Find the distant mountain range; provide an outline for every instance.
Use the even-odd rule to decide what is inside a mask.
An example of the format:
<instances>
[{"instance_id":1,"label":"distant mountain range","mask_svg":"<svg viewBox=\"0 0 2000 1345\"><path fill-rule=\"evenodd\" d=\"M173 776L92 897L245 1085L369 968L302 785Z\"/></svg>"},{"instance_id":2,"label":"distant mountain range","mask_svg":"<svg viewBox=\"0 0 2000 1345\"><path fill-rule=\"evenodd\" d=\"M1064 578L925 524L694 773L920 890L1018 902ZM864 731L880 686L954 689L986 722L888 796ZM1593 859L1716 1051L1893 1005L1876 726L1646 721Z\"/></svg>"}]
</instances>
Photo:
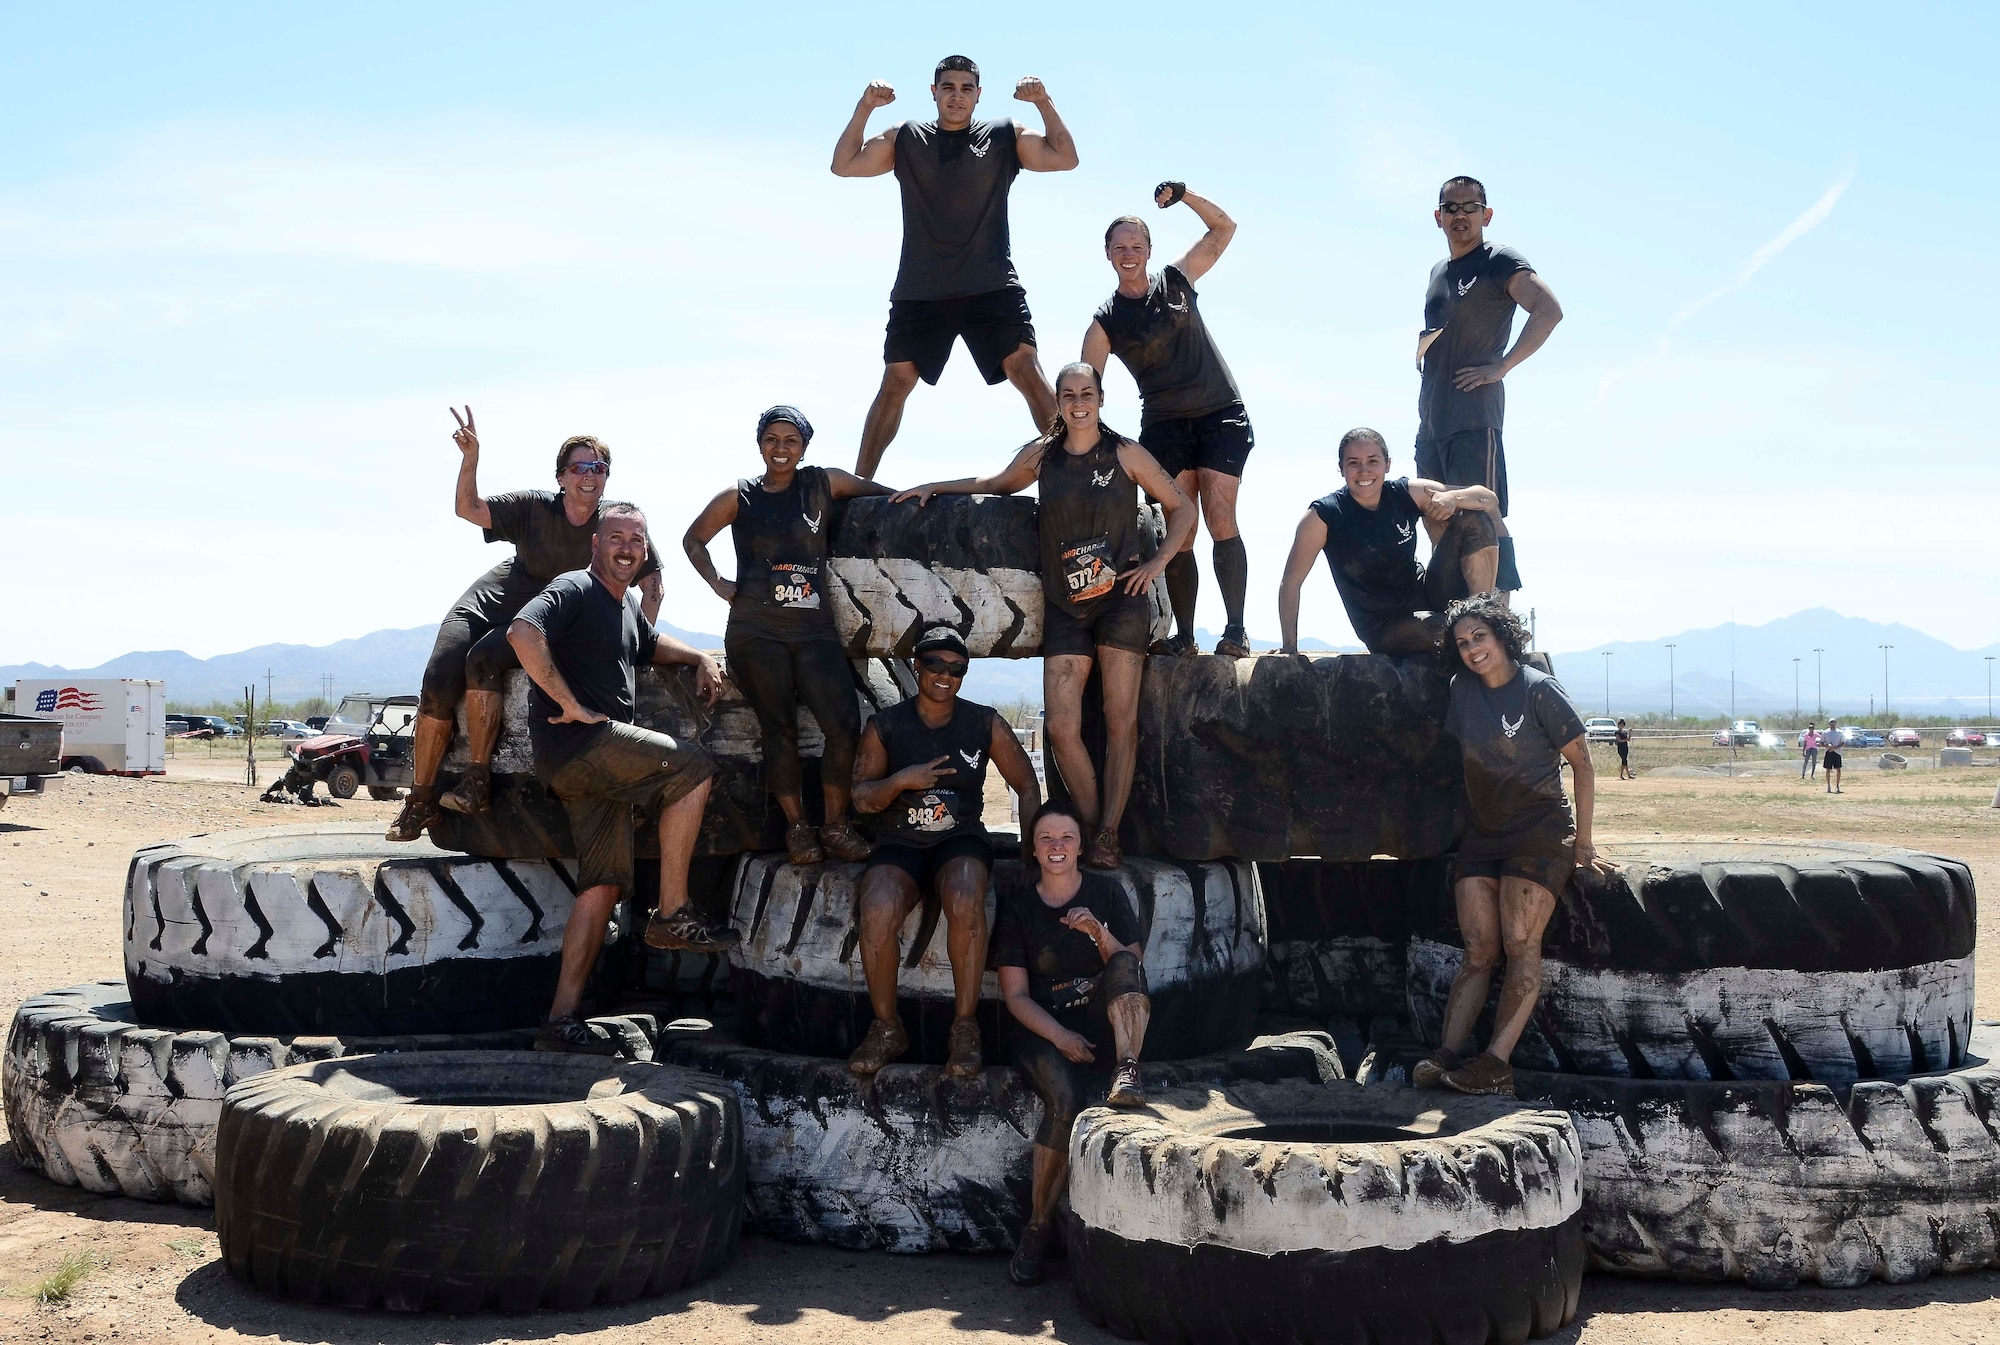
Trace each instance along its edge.
<instances>
[{"instance_id":1,"label":"distant mountain range","mask_svg":"<svg viewBox=\"0 0 2000 1345\"><path fill-rule=\"evenodd\" d=\"M1669 707L1668 644L1673 644L1672 708L1684 714L1753 716L1791 710L1795 658L1800 709L1852 714L1882 703L1884 643L1889 649L1889 705L1915 713L1972 716L1987 720L1988 658L2000 658L2000 645L1967 652L1907 626L1848 617L1820 607L1757 626L1726 625L1551 655L1558 675L1585 713L1604 713L1608 661L1611 714L1663 711ZM282 703L318 695L328 674L336 697L352 691L409 692L417 688L437 627L381 631L324 646L273 644L200 660L179 650L128 653L89 670L29 664L0 667L0 686L24 677L125 677L164 679L170 700L196 705L240 697L244 686L254 683L263 698L268 672L271 694ZM968 695L987 702L1040 701L1040 660L981 660L968 682ZM661 628L701 648L720 649L721 636L665 625ZM1306 638L1308 649L1333 652L1337 646ZM1212 648L1213 635L1197 631L1202 648ZM1257 649L1275 648L1273 641L1252 640Z\"/></svg>"}]
</instances>

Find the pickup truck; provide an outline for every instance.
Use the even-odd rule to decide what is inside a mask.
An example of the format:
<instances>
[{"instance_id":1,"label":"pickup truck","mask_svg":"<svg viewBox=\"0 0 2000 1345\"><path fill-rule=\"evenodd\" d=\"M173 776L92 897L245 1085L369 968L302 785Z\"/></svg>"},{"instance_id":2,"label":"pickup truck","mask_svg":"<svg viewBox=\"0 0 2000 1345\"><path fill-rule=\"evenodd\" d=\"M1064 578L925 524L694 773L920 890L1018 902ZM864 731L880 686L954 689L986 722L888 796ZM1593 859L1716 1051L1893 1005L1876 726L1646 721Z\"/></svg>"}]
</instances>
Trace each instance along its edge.
<instances>
[{"instance_id":1,"label":"pickup truck","mask_svg":"<svg viewBox=\"0 0 2000 1345\"><path fill-rule=\"evenodd\" d=\"M60 720L0 713L0 807L11 795L40 794L48 781L59 779L64 727Z\"/></svg>"}]
</instances>

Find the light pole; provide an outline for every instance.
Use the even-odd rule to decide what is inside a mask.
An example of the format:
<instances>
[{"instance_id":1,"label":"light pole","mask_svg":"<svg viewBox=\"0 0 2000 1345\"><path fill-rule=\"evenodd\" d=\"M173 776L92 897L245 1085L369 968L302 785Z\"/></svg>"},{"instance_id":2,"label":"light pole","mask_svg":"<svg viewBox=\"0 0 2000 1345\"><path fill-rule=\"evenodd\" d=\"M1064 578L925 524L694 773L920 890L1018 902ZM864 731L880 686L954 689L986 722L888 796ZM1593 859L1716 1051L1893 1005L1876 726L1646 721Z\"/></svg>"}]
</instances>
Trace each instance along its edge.
<instances>
[{"instance_id":1,"label":"light pole","mask_svg":"<svg viewBox=\"0 0 2000 1345\"><path fill-rule=\"evenodd\" d=\"M1884 675L1883 712L1887 716L1890 712L1889 683L1889 651L1895 647L1891 644L1884 644L1877 646L1884 652Z\"/></svg>"},{"instance_id":2,"label":"light pole","mask_svg":"<svg viewBox=\"0 0 2000 1345\"><path fill-rule=\"evenodd\" d=\"M1670 705L1669 714L1670 726L1675 719L1674 704L1674 685L1675 681L1674 670L1674 652L1677 647L1677 643L1668 643L1664 646L1669 650L1670 665L1669 688ZM1989 665L1989 684L1991 670Z\"/></svg>"},{"instance_id":3,"label":"light pole","mask_svg":"<svg viewBox=\"0 0 2000 1345\"><path fill-rule=\"evenodd\" d=\"M1613 651L1602 651L1602 656L1604 660L1605 686L1605 713L1608 718L1611 713L1610 684L1610 662L1613 656Z\"/></svg>"},{"instance_id":4,"label":"light pole","mask_svg":"<svg viewBox=\"0 0 2000 1345\"><path fill-rule=\"evenodd\" d=\"M1795 666L1795 705L1794 714L1795 720L1800 714L1800 704L1799 681L1801 659L1795 656L1792 660Z\"/></svg>"},{"instance_id":5,"label":"light pole","mask_svg":"<svg viewBox=\"0 0 2000 1345\"><path fill-rule=\"evenodd\" d=\"M1993 667L1995 660L1995 656L1984 656L1988 666L1988 717L1989 723L1993 721L1994 714L1993 709Z\"/></svg>"},{"instance_id":6,"label":"light pole","mask_svg":"<svg viewBox=\"0 0 2000 1345\"><path fill-rule=\"evenodd\" d=\"M1825 717L1823 693L1823 647L1815 647L1813 651L1816 657L1816 693L1817 717Z\"/></svg>"}]
</instances>

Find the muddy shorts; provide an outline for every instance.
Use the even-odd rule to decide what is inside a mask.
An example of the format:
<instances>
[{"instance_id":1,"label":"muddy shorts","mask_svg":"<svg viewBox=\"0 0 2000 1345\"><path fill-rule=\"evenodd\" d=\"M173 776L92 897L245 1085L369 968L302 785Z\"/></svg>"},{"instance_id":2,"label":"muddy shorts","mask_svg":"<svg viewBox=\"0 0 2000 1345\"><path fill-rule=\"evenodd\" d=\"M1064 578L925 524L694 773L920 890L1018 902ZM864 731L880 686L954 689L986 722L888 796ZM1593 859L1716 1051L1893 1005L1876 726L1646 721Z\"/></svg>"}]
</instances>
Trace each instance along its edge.
<instances>
[{"instance_id":1,"label":"muddy shorts","mask_svg":"<svg viewBox=\"0 0 2000 1345\"><path fill-rule=\"evenodd\" d=\"M1008 1022L1010 1056L1031 1088L1043 1102L1044 1115L1035 1144L1066 1152L1076 1116L1084 1109L1104 1103L1116 1067L1115 1040L1108 1017L1108 1004L1126 994L1147 992L1144 969L1137 956L1120 951L1107 962L1087 1005L1055 1016L1058 1024L1090 1040L1096 1057L1089 1065L1071 1062L1052 1043L1017 1022Z\"/></svg>"},{"instance_id":2,"label":"muddy shorts","mask_svg":"<svg viewBox=\"0 0 2000 1345\"><path fill-rule=\"evenodd\" d=\"M1239 402L1199 417L1162 420L1143 427L1138 439L1171 477L1202 468L1240 479L1254 444L1254 434L1245 407Z\"/></svg>"},{"instance_id":3,"label":"muddy shorts","mask_svg":"<svg viewBox=\"0 0 2000 1345\"><path fill-rule=\"evenodd\" d=\"M1149 594L1129 595L1120 587L1098 601L1085 618L1074 617L1058 602L1045 599L1042 656L1080 655L1094 658L1100 645L1145 655L1151 642L1152 600Z\"/></svg>"},{"instance_id":4,"label":"muddy shorts","mask_svg":"<svg viewBox=\"0 0 2000 1345\"><path fill-rule=\"evenodd\" d=\"M1560 897L1573 880L1576 866L1573 854L1569 857L1513 857L1502 859L1480 859L1459 856L1454 864L1453 882L1468 878L1500 879L1510 877L1525 879Z\"/></svg>"},{"instance_id":5,"label":"muddy shorts","mask_svg":"<svg viewBox=\"0 0 2000 1345\"><path fill-rule=\"evenodd\" d=\"M1415 464L1418 477L1438 481L1449 487L1480 485L1494 492L1498 499L1501 518L1507 517L1509 504L1506 466L1501 432L1497 427L1463 431L1438 440L1419 439L1416 444Z\"/></svg>"},{"instance_id":6,"label":"muddy shorts","mask_svg":"<svg viewBox=\"0 0 2000 1345\"><path fill-rule=\"evenodd\" d=\"M868 860L868 868L881 866L894 867L908 874L915 882L924 901L935 899L937 877L943 866L954 859L969 858L978 861L990 874L995 861L990 836L982 829L949 836L926 847L898 843L892 835L876 841Z\"/></svg>"},{"instance_id":7,"label":"muddy shorts","mask_svg":"<svg viewBox=\"0 0 2000 1345\"><path fill-rule=\"evenodd\" d=\"M578 889L608 885L632 892L635 851L635 807L651 815L682 798L716 772L713 760L699 747L651 730L616 721L606 724L585 749L556 770L547 787L566 807L579 864Z\"/></svg>"},{"instance_id":8,"label":"muddy shorts","mask_svg":"<svg viewBox=\"0 0 2000 1345\"><path fill-rule=\"evenodd\" d=\"M1016 285L980 294L933 300L892 300L885 336L884 364L913 363L924 383L935 385L949 360L955 341L962 338L986 384L994 385L1006 380L1003 362L1021 346L1036 346L1036 337L1024 289Z\"/></svg>"}]
</instances>

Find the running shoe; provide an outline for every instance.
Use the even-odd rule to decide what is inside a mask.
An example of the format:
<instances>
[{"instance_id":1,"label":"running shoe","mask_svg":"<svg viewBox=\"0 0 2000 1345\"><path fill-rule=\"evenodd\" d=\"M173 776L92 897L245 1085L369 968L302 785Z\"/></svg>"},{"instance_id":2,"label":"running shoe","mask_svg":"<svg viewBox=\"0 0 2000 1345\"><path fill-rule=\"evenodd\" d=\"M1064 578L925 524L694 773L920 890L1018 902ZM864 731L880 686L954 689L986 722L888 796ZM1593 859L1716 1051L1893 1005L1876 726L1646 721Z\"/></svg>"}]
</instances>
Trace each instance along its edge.
<instances>
[{"instance_id":1,"label":"running shoe","mask_svg":"<svg viewBox=\"0 0 2000 1345\"><path fill-rule=\"evenodd\" d=\"M900 1021L885 1021L877 1019L872 1021L863 1041L850 1058L848 1065L851 1072L864 1079L870 1079L885 1066L907 1053L909 1046L908 1033ZM954 1029L953 1041L956 1045L956 1033Z\"/></svg>"},{"instance_id":2,"label":"running shoe","mask_svg":"<svg viewBox=\"0 0 2000 1345\"><path fill-rule=\"evenodd\" d=\"M1018 1286L1029 1287L1042 1283L1050 1233L1049 1225L1029 1222L1022 1230L1015 1254L1008 1267L1009 1279Z\"/></svg>"},{"instance_id":3,"label":"running shoe","mask_svg":"<svg viewBox=\"0 0 2000 1345\"><path fill-rule=\"evenodd\" d=\"M1434 1089L1443 1086L1443 1077L1447 1072L1460 1068L1465 1059L1458 1053L1447 1048L1440 1047L1424 1059L1417 1062L1411 1070L1411 1084L1417 1088Z\"/></svg>"},{"instance_id":4,"label":"running shoe","mask_svg":"<svg viewBox=\"0 0 2000 1345\"><path fill-rule=\"evenodd\" d=\"M867 859L872 852L872 845L855 830L849 821L842 819L820 826L818 833L818 839L824 851L840 861L855 862Z\"/></svg>"},{"instance_id":5,"label":"running shoe","mask_svg":"<svg viewBox=\"0 0 2000 1345\"><path fill-rule=\"evenodd\" d=\"M1085 867L1101 870L1119 869L1123 861L1122 850L1116 835L1110 828L1100 829L1090 846L1083 861Z\"/></svg>"},{"instance_id":6,"label":"running shoe","mask_svg":"<svg viewBox=\"0 0 2000 1345\"><path fill-rule=\"evenodd\" d=\"M1249 638L1244 627L1239 625L1232 625L1226 627L1221 639L1217 643L1214 651L1217 656L1233 658L1243 658L1250 657L1252 652L1249 646Z\"/></svg>"},{"instance_id":7,"label":"running shoe","mask_svg":"<svg viewBox=\"0 0 2000 1345\"><path fill-rule=\"evenodd\" d=\"M452 790L444 794L437 802L445 809L464 814L486 813L490 808L490 766L471 765Z\"/></svg>"},{"instance_id":8,"label":"running shoe","mask_svg":"<svg viewBox=\"0 0 2000 1345\"><path fill-rule=\"evenodd\" d=\"M948 1076L956 1078L977 1078L983 1070L982 1038L977 1021L971 1018L954 1019L948 1035L949 1052L945 1070Z\"/></svg>"},{"instance_id":9,"label":"running shoe","mask_svg":"<svg viewBox=\"0 0 2000 1345\"><path fill-rule=\"evenodd\" d=\"M1442 1081L1448 1087L1458 1092L1475 1095L1514 1095L1514 1076L1510 1065L1488 1052L1482 1052L1469 1063L1443 1074Z\"/></svg>"},{"instance_id":10,"label":"running shoe","mask_svg":"<svg viewBox=\"0 0 2000 1345\"><path fill-rule=\"evenodd\" d=\"M618 1054L618 1044L607 1035L600 1036L576 1015L569 1015L548 1020L535 1036L532 1047L535 1051L610 1056Z\"/></svg>"},{"instance_id":11,"label":"running shoe","mask_svg":"<svg viewBox=\"0 0 2000 1345\"><path fill-rule=\"evenodd\" d=\"M1146 1104L1141 1078L1139 1062L1134 1058L1127 1057L1119 1061L1112 1085L1107 1096L1107 1104L1116 1107L1138 1107Z\"/></svg>"},{"instance_id":12,"label":"running shoe","mask_svg":"<svg viewBox=\"0 0 2000 1345\"><path fill-rule=\"evenodd\" d=\"M786 848L789 862L795 865L816 865L824 862L825 855L819 842L817 830L809 820L802 818L789 824L786 835Z\"/></svg>"},{"instance_id":13,"label":"running shoe","mask_svg":"<svg viewBox=\"0 0 2000 1345\"><path fill-rule=\"evenodd\" d=\"M678 950L702 953L720 953L729 951L740 943L740 934L728 925L709 926L686 904L670 915L663 915L656 910L651 913L643 938L646 946L660 950Z\"/></svg>"},{"instance_id":14,"label":"running shoe","mask_svg":"<svg viewBox=\"0 0 2000 1345\"><path fill-rule=\"evenodd\" d=\"M385 840L396 843L409 843L421 839L427 829L442 818L442 812L427 790L421 795L414 789L405 800L402 808L385 833Z\"/></svg>"}]
</instances>

